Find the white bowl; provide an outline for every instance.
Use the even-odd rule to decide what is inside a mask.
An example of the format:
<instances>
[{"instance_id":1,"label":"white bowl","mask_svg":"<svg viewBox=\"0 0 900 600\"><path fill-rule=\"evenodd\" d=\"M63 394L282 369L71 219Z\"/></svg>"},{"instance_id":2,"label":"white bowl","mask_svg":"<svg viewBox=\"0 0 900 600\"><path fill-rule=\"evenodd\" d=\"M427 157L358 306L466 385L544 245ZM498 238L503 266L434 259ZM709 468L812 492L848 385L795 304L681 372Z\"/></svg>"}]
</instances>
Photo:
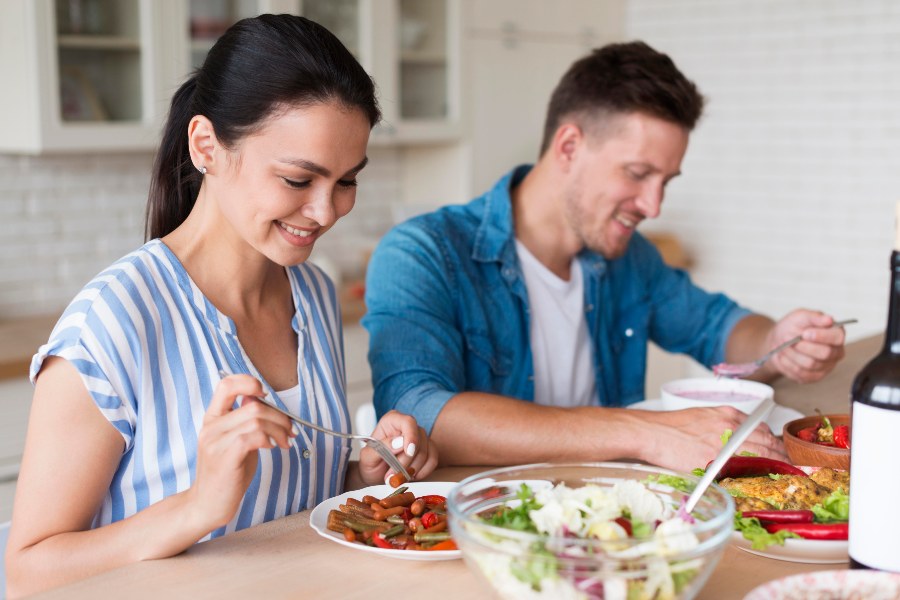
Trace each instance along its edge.
<instances>
[{"instance_id":1,"label":"white bowl","mask_svg":"<svg viewBox=\"0 0 900 600\"><path fill-rule=\"evenodd\" d=\"M699 407L709 407L726 405L734 407L749 415L763 400L774 397L773 387L762 383L746 380L722 378L690 378L667 382L661 386L661 402L663 410L676 410Z\"/></svg>"}]
</instances>

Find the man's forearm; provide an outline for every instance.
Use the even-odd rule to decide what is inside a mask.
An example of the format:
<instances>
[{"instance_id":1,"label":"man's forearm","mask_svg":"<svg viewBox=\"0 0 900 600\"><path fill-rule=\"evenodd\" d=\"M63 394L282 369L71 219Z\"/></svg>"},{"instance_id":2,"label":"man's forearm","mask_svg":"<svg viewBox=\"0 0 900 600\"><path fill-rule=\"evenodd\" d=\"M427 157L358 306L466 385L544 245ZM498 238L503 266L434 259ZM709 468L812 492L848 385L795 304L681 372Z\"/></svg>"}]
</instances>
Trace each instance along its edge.
<instances>
[{"instance_id":1,"label":"man's forearm","mask_svg":"<svg viewBox=\"0 0 900 600\"><path fill-rule=\"evenodd\" d=\"M577 408L562 408L543 406L520 400L485 393L467 392L455 396L445 405L437 419L431 434L439 449L441 465L505 465L549 461L610 460L624 458L641 458L642 450L638 435L641 425L638 413L624 409L591 407Z\"/></svg>"}]
</instances>

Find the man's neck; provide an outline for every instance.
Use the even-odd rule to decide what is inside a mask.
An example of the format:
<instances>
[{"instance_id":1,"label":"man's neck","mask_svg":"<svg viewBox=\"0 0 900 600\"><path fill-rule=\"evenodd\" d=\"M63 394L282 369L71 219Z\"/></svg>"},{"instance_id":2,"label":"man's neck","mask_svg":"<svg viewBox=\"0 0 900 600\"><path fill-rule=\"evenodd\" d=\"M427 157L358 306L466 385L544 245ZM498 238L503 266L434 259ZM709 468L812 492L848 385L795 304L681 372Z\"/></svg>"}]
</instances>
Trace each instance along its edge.
<instances>
[{"instance_id":1,"label":"man's neck","mask_svg":"<svg viewBox=\"0 0 900 600\"><path fill-rule=\"evenodd\" d=\"M517 187L511 191L515 236L541 263L563 280L569 280L571 261L583 247L573 234L565 216L565 200L561 184L546 163L538 162Z\"/></svg>"}]
</instances>

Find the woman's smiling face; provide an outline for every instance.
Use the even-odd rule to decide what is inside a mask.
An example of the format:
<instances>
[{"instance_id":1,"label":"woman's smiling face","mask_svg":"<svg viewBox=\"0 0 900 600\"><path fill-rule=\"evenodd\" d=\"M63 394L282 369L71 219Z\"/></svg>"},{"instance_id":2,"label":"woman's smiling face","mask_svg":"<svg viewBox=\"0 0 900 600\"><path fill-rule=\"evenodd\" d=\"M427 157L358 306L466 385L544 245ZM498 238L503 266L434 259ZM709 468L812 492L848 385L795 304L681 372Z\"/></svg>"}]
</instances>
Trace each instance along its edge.
<instances>
[{"instance_id":1,"label":"woman's smiling face","mask_svg":"<svg viewBox=\"0 0 900 600\"><path fill-rule=\"evenodd\" d=\"M352 209L356 196L356 177L367 162L366 151L370 130L369 120L361 110L333 102L287 108L271 116L260 130L240 140L236 148L228 152L229 160L212 193L224 217L238 237L272 261L283 266L299 264L309 257L316 240Z\"/></svg>"}]
</instances>

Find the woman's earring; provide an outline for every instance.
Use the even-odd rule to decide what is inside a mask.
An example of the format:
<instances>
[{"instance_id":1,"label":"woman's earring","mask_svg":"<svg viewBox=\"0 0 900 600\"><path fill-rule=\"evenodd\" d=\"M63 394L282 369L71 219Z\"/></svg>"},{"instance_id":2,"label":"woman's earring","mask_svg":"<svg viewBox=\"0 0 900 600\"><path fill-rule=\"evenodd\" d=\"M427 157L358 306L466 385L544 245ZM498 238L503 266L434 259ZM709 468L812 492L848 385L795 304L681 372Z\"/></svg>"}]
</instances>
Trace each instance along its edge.
<instances>
[{"instance_id":1,"label":"woman's earring","mask_svg":"<svg viewBox=\"0 0 900 600\"><path fill-rule=\"evenodd\" d=\"M205 176L207 172L207 168L204 166L200 166L198 169L199 173L200 171L201 176Z\"/></svg>"}]
</instances>

